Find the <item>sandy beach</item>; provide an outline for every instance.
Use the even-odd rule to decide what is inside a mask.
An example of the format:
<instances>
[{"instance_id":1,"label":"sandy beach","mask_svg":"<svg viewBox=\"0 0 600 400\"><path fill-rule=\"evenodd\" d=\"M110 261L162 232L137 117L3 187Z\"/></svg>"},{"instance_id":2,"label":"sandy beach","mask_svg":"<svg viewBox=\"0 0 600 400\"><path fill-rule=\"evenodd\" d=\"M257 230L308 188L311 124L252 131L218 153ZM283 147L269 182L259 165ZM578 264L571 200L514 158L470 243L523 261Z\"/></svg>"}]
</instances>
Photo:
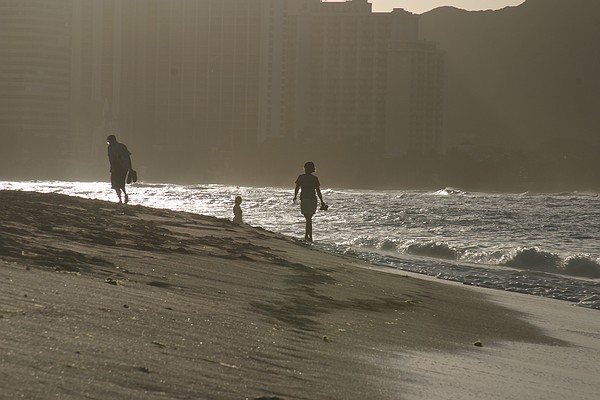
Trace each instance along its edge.
<instances>
[{"instance_id":1,"label":"sandy beach","mask_svg":"<svg viewBox=\"0 0 600 400\"><path fill-rule=\"evenodd\" d=\"M206 216L50 194L0 190L0 398L5 399L543 399L596 399L600 390L600 313L563 302L448 283L406 273L378 268L349 257L325 253L296 240L261 229Z\"/></svg>"}]
</instances>

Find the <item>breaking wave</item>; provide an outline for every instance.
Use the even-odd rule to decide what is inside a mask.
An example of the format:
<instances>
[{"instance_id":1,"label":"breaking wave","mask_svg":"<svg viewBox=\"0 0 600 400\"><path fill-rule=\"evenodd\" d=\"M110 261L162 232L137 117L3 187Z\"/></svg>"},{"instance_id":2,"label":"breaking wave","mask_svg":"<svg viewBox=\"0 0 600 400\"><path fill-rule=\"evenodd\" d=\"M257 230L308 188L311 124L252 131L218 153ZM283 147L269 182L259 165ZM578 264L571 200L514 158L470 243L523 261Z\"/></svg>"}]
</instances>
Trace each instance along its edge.
<instances>
[{"instance_id":1,"label":"breaking wave","mask_svg":"<svg viewBox=\"0 0 600 400\"><path fill-rule=\"evenodd\" d=\"M503 264L509 267L526 270L532 270L544 272L557 273L561 264L561 259L558 255L535 248L527 248L523 249L517 249L506 257L507 259Z\"/></svg>"},{"instance_id":2,"label":"breaking wave","mask_svg":"<svg viewBox=\"0 0 600 400\"><path fill-rule=\"evenodd\" d=\"M440 196L462 195L464 195L468 193L466 192L456 188L447 187L447 188L442 189L437 191L433 193L433 195Z\"/></svg>"},{"instance_id":3,"label":"breaking wave","mask_svg":"<svg viewBox=\"0 0 600 400\"><path fill-rule=\"evenodd\" d=\"M600 265L597 260L593 260L589 255L580 255L570 256L563 260L559 255L536 248L526 248L524 249L518 249L509 256L504 265L514 268L525 270L529 270L581 277L590 278L600 278Z\"/></svg>"},{"instance_id":4,"label":"breaking wave","mask_svg":"<svg viewBox=\"0 0 600 400\"><path fill-rule=\"evenodd\" d=\"M456 250L451 247L446 243L442 242L426 242L424 243L412 243L408 244L404 247L404 251L406 254L436 258L448 260L454 260L458 259L459 254Z\"/></svg>"},{"instance_id":5,"label":"breaking wave","mask_svg":"<svg viewBox=\"0 0 600 400\"><path fill-rule=\"evenodd\" d=\"M600 278L600 262L587 255L581 254L571 256L564 258L557 254L534 247L528 248L518 248L507 252L497 251L492 252L478 251L471 249L461 249L442 241L422 241L410 240L404 241L390 238L378 239L366 236L362 236L351 241L345 251L348 254L355 254L364 251L377 251L429 258L433 259L462 261L481 265L502 266L525 271L541 272L593 279Z\"/></svg>"},{"instance_id":6,"label":"breaking wave","mask_svg":"<svg viewBox=\"0 0 600 400\"><path fill-rule=\"evenodd\" d=\"M564 269L566 274L574 276L590 278L600 278L600 263L584 255L576 255L578 256L569 257L565 262Z\"/></svg>"}]
</instances>

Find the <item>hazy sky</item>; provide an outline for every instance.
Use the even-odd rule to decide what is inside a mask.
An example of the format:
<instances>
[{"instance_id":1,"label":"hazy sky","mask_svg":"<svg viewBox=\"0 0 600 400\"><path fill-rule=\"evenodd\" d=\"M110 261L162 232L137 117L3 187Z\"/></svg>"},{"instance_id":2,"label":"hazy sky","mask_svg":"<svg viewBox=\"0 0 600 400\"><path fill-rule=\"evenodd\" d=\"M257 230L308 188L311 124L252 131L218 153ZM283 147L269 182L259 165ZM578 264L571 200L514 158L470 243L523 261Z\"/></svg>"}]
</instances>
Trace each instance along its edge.
<instances>
[{"instance_id":1,"label":"hazy sky","mask_svg":"<svg viewBox=\"0 0 600 400\"><path fill-rule=\"evenodd\" d=\"M475 10L498 9L508 6L515 6L523 3L526 0L370 0L373 5L373 11L389 11L394 8L403 8L408 11L419 14L441 6L452 6L463 9L470 10Z\"/></svg>"}]
</instances>

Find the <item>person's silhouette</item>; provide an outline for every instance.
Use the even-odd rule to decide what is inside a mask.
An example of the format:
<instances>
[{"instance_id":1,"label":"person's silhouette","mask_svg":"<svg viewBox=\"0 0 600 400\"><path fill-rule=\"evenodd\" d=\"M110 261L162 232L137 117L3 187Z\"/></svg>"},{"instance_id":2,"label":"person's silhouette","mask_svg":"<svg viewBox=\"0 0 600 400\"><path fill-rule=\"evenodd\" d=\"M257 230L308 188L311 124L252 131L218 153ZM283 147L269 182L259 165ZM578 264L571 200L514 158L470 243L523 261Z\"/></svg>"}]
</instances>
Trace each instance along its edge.
<instances>
[{"instance_id":1,"label":"person's silhouette","mask_svg":"<svg viewBox=\"0 0 600 400\"><path fill-rule=\"evenodd\" d=\"M235 204L233 208L234 217L233 220L234 223L241 224L243 223L242 218L242 211L240 206L242 202L242 197L240 196L236 196L235 200Z\"/></svg>"},{"instance_id":2,"label":"person's silhouette","mask_svg":"<svg viewBox=\"0 0 600 400\"><path fill-rule=\"evenodd\" d=\"M108 148L108 156L110 164L111 182L111 186L115 191L119 199L119 204L123 203L121 191L124 196L124 203L127 204L129 199L125 186L128 172L132 171L130 153L125 144L118 142L115 135L110 134L107 138Z\"/></svg>"},{"instance_id":3,"label":"person's silhouette","mask_svg":"<svg viewBox=\"0 0 600 400\"><path fill-rule=\"evenodd\" d=\"M306 162L304 166L305 173L297 177L293 201L295 202L300 190L301 212L304 216L306 220L305 236L305 240L312 242L313 241L312 232L312 216L316 213L317 205L317 195L321 203L321 208L324 209L327 207L324 202L320 189L320 183L318 177L312 174L316 171L314 162Z\"/></svg>"}]
</instances>

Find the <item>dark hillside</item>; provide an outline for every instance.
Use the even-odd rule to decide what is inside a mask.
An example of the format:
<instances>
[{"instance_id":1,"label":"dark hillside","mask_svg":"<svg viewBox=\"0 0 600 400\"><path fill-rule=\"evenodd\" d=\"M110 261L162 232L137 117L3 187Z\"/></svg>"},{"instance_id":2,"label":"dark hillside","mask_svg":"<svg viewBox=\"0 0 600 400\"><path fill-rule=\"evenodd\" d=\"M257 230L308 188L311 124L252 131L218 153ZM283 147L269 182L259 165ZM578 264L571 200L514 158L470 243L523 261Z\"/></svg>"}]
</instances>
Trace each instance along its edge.
<instances>
[{"instance_id":1,"label":"dark hillside","mask_svg":"<svg viewBox=\"0 0 600 400\"><path fill-rule=\"evenodd\" d=\"M600 112L600 45L600 0L528 0L520 6L494 11L469 12L449 7L439 8L423 15L420 24L422 38L437 42L446 55L447 86L446 91L446 104L448 144L452 151L466 151L476 157L504 158L509 164L520 163L519 170L538 182L554 183L579 181L585 185L595 174L584 176L597 166L594 153L600 143L598 116ZM540 176L536 169L548 171L548 176ZM562 164L554 173L547 167Z\"/></svg>"}]
</instances>

